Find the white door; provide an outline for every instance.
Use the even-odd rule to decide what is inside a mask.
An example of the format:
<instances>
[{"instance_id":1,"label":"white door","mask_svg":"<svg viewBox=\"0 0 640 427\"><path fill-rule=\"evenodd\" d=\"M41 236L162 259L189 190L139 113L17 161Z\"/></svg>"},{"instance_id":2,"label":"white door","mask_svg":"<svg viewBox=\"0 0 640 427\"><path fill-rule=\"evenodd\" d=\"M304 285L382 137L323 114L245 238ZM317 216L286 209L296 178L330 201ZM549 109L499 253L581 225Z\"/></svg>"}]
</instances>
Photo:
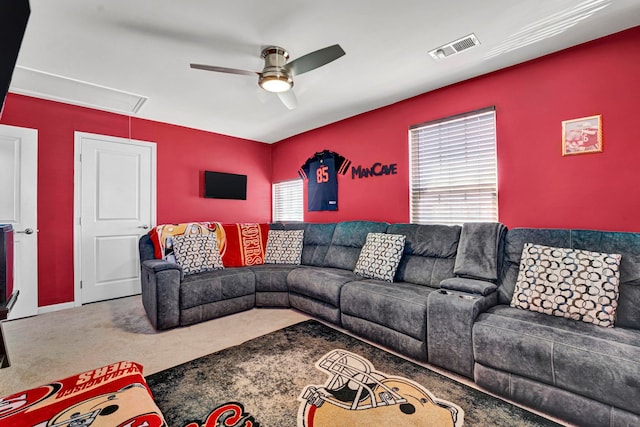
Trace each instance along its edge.
<instances>
[{"instance_id":1,"label":"white door","mask_svg":"<svg viewBox=\"0 0 640 427\"><path fill-rule=\"evenodd\" d=\"M37 130L10 126L0 125L0 224L12 224L14 231L14 289L19 290L19 297L9 315L9 320L28 316L36 315L38 310L37 227L37 155L38 135Z\"/></svg>"},{"instance_id":2,"label":"white door","mask_svg":"<svg viewBox=\"0 0 640 427\"><path fill-rule=\"evenodd\" d=\"M155 222L155 144L151 143L120 138L76 132L75 139L79 175L77 183L79 201L78 222L79 234L76 238L79 244L76 262L80 270L79 296L76 300L85 303L132 295L140 293L140 267L138 247L138 240Z\"/></svg>"}]
</instances>

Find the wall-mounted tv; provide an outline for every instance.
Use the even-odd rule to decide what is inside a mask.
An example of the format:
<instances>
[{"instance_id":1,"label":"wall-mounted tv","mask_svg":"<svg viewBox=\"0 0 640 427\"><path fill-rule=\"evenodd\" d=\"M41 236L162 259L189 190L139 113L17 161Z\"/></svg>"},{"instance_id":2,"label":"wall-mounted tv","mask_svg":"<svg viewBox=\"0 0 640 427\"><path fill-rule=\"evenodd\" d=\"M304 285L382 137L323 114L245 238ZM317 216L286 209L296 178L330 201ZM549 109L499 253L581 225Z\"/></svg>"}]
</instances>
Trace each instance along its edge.
<instances>
[{"instance_id":1,"label":"wall-mounted tv","mask_svg":"<svg viewBox=\"0 0 640 427\"><path fill-rule=\"evenodd\" d=\"M205 171L205 186L204 197L208 198L227 199L246 200L247 179L246 175L226 173L210 171Z\"/></svg>"}]
</instances>

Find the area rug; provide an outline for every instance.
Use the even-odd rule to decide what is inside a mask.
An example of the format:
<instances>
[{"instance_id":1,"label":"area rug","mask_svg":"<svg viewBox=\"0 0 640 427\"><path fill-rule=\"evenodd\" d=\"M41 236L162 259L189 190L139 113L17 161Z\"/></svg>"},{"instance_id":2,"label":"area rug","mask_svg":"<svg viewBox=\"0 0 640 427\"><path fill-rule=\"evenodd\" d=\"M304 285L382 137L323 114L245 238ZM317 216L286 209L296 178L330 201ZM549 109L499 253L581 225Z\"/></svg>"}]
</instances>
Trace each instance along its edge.
<instances>
[{"instance_id":1,"label":"area rug","mask_svg":"<svg viewBox=\"0 0 640 427\"><path fill-rule=\"evenodd\" d=\"M460 383L313 320L309 320L157 373L146 377L156 402L171 427L253 426L270 427L302 426L306 427L391 425L406 426L554 426L558 424Z\"/></svg>"}]
</instances>

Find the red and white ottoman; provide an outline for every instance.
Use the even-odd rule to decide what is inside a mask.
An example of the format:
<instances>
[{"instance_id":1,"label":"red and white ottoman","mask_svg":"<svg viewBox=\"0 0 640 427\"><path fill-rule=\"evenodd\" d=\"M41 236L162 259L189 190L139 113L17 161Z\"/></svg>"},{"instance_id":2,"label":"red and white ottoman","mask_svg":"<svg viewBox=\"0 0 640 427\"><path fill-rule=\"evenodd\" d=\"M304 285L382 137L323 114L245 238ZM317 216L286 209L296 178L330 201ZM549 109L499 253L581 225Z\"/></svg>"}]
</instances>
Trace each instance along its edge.
<instances>
[{"instance_id":1,"label":"red and white ottoman","mask_svg":"<svg viewBox=\"0 0 640 427\"><path fill-rule=\"evenodd\" d=\"M153 400L151 392L142 374L143 367L136 362L123 361L63 379L50 384L17 393L0 399L0 427L65 427L69 426L114 427L158 427L167 426L164 418Z\"/></svg>"}]
</instances>

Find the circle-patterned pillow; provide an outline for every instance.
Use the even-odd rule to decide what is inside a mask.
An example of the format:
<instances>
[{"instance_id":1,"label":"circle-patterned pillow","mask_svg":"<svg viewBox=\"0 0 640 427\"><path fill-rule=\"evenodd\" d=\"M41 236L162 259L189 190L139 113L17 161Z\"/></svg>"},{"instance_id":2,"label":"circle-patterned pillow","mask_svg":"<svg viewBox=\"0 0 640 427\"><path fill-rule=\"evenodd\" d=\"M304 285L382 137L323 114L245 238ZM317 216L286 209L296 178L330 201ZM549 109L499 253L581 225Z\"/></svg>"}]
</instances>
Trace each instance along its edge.
<instances>
[{"instance_id":1,"label":"circle-patterned pillow","mask_svg":"<svg viewBox=\"0 0 640 427\"><path fill-rule=\"evenodd\" d=\"M379 233L368 233L365 244L362 248L353 273L355 273L366 278L372 278L392 282L401 259L404 249L406 235Z\"/></svg>"},{"instance_id":2,"label":"circle-patterned pillow","mask_svg":"<svg viewBox=\"0 0 640 427\"><path fill-rule=\"evenodd\" d=\"M201 234L197 235L177 235L173 237L173 248L176 261L181 267L185 275L195 274L201 272L224 268L220 253L219 251L215 234Z\"/></svg>"},{"instance_id":3,"label":"circle-patterned pillow","mask_svg":"<svg viewBox=\"0 0 640 427\"><path fill-rule=\"evenodd\" d=\"M620 254L608 254L574 249L550 247L526 242L523 249L519 272L513 297L510 306L586 322L613 328L618 300Z\"/></svg>"},{"instance_id":4,"label":"circle-patterned pillow","mask_svg":"<svg viewBox=\"0 0 640 427\"><path fill-rule=\"evenodd\" d=\"M265 259L264 264L293 264L297 265L301 264L301 259L303 247L304 230L269 230L266 248Z\"/></svg>"}]
</instances>

